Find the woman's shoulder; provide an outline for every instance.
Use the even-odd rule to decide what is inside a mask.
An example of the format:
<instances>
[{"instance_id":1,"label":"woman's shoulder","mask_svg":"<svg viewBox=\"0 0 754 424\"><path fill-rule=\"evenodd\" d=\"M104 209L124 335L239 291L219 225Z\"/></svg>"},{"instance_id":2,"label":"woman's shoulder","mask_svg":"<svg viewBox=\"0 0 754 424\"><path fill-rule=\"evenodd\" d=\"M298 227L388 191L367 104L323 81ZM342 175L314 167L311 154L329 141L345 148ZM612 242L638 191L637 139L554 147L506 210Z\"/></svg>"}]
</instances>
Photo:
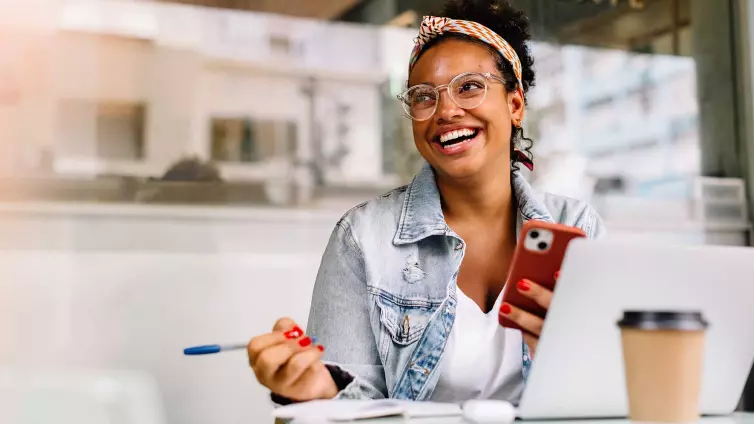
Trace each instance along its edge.
<instances>
[{"instance_id":1,"label":"woman's shoulder","mask_svg":"<svg viewBox=\"0 0 754 424\"><path fill-rule=\"evenodd\" d=\"M576 227L585 231L588 237L595 238L603 236L605 232L604 225L601 218L595 208L589 203L583 200L573 198L549 193L544 193L542 199L544 204L554 221L560 224Z\"/></svg>"},{"instance_id":2,"label":"woman's shoulder","mask_svg":"<svg viewBox=\"0 0 754 424\"><path fill-rule=\"evenodd\" d=\"M361 232L367 228L371 231L383 229L394 233L403 208L408 185L404 185L393 189L381 195L357 205L345 212L339 221L339 225L344 225L349 227L353 231Z\"/></svg>"}]
</instances>

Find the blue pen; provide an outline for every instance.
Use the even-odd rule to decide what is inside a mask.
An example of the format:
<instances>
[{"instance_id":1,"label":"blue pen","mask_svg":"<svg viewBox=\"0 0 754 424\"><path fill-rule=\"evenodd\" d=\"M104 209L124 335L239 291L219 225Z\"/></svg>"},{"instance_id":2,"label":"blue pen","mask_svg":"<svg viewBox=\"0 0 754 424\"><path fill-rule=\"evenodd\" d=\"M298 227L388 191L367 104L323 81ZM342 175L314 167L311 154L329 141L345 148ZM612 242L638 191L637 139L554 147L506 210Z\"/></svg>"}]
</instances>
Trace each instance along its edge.
<instances>
[{"instance_id":1,"label":"blue pen","mask_svg":"<svg viewBox=\"0 0 754 424\"><path fill-rule=\"evenodd\" d=\"M245 350L247 347L247 343L237 343L239 344L220 345L216 344L212 345L207 345L191 347L184 349L184 355L194 356L195 355L202 355L213 354L227 351L238 350ZM312 341L312 344L317 344L317 337L310 337Z\"/></svg>"}]
</instances>

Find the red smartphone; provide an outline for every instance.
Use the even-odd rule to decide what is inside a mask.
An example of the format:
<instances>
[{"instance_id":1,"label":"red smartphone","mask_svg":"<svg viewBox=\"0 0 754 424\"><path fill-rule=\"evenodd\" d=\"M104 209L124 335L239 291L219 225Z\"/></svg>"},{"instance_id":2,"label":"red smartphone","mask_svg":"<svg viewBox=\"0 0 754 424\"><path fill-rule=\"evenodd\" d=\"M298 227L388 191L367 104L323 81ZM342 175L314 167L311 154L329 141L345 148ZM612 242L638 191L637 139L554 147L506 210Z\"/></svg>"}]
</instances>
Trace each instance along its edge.
<instances>
[{"instance_id":1,"label":"red smartphone","mask_svg":"<svg viewBox=\"0 0 754 424\"><path fill-rule=\"evenodd\" d=\"M527 279L554 291L556 281L555 274L560 270L568 244L575 238L587 237L585 233L578 228L541 221L531 220L523 224L512 263L504 289L502 301L541 317L545 318L546 310L532 300L521 294L516 287L517 283L523 279ZM499 324L507 328L521 329L518 325L499 311Z\"/></svg>"}]
</instances>

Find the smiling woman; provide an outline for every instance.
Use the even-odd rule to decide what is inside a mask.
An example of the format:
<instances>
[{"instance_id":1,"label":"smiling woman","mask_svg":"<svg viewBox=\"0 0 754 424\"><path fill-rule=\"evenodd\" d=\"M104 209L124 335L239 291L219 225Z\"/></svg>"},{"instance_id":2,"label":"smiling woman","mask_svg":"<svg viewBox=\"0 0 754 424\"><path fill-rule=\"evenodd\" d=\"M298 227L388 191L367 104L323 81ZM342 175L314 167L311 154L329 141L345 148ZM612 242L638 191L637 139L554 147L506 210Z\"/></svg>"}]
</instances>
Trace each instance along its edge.
<instances>
[{"instance_id":1,"label":"smiling woman","mask_svg":"<svg viewBox=\"0 0 754 424\"><path fill-rule=\"evenodd\" d=\"M535 80L528 44L530 38L526 16L505 2L489 0L461 0L449 2L440 17L424 17L409 63L408 87L398 98L411 121L416 148L427 163L408 186L401 187L349 210L337 223L323 256L312 297L308 334L317 336L320 344L314 345L291 319L282 318L269 333L252 338L248 347L250 363L260 382L271 390L277 403L324 398L390 398L457 402L469 399L498 399L517 402L523 389L544 319L502 302L502 294L516 245L518 225L527 220L542 220L577 227L593 238L603 233L601 221L592 208L580 201L549 195L537 196L517 168L516 163L533 166L521 125L525 116L526 94ZM553 293L531 280L513 282L519 292L547 310ZM504 328L498 324L498 310L524 330Z\"/></svg>"}]
</instances>

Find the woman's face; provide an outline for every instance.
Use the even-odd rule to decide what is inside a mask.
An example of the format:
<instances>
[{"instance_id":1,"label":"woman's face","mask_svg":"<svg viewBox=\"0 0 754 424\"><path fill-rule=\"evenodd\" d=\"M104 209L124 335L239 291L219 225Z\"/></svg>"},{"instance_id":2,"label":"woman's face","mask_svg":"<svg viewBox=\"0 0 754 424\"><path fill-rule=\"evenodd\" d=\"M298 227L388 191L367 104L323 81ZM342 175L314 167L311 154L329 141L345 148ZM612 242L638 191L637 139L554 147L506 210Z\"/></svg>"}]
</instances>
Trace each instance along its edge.
<instances>
[{"instance_id":1,"label":"woman's face","mask_svg":"<svg viewBox=\"0 0 754 424\"><path fill-rule=\"evenodd\" d=\"M488 90L484 103L474 109L466 110L459 107L449 98L447 90L441 90L436 112L430 119L423 121L413 121L413 132L415 144L419 152L438 173L450 178L461 179L474 176L486 169L508 170L510 166L510 140L512 123L522 121L524 113L524 103L518 91L509 94L502 83L489 78L487 82ZM501 77L493 56L485 47L461 40L450 39L441 42L426 51L416 63L409 77L409 87L423 83L435 86L447 84L457 75L468 72L490 73ZM453 140L443 144L440 140L444 134L443 140L459 134L452 132L466 129L476 134L471 140L452 146Z\"/></svg>"}]
</instances>

